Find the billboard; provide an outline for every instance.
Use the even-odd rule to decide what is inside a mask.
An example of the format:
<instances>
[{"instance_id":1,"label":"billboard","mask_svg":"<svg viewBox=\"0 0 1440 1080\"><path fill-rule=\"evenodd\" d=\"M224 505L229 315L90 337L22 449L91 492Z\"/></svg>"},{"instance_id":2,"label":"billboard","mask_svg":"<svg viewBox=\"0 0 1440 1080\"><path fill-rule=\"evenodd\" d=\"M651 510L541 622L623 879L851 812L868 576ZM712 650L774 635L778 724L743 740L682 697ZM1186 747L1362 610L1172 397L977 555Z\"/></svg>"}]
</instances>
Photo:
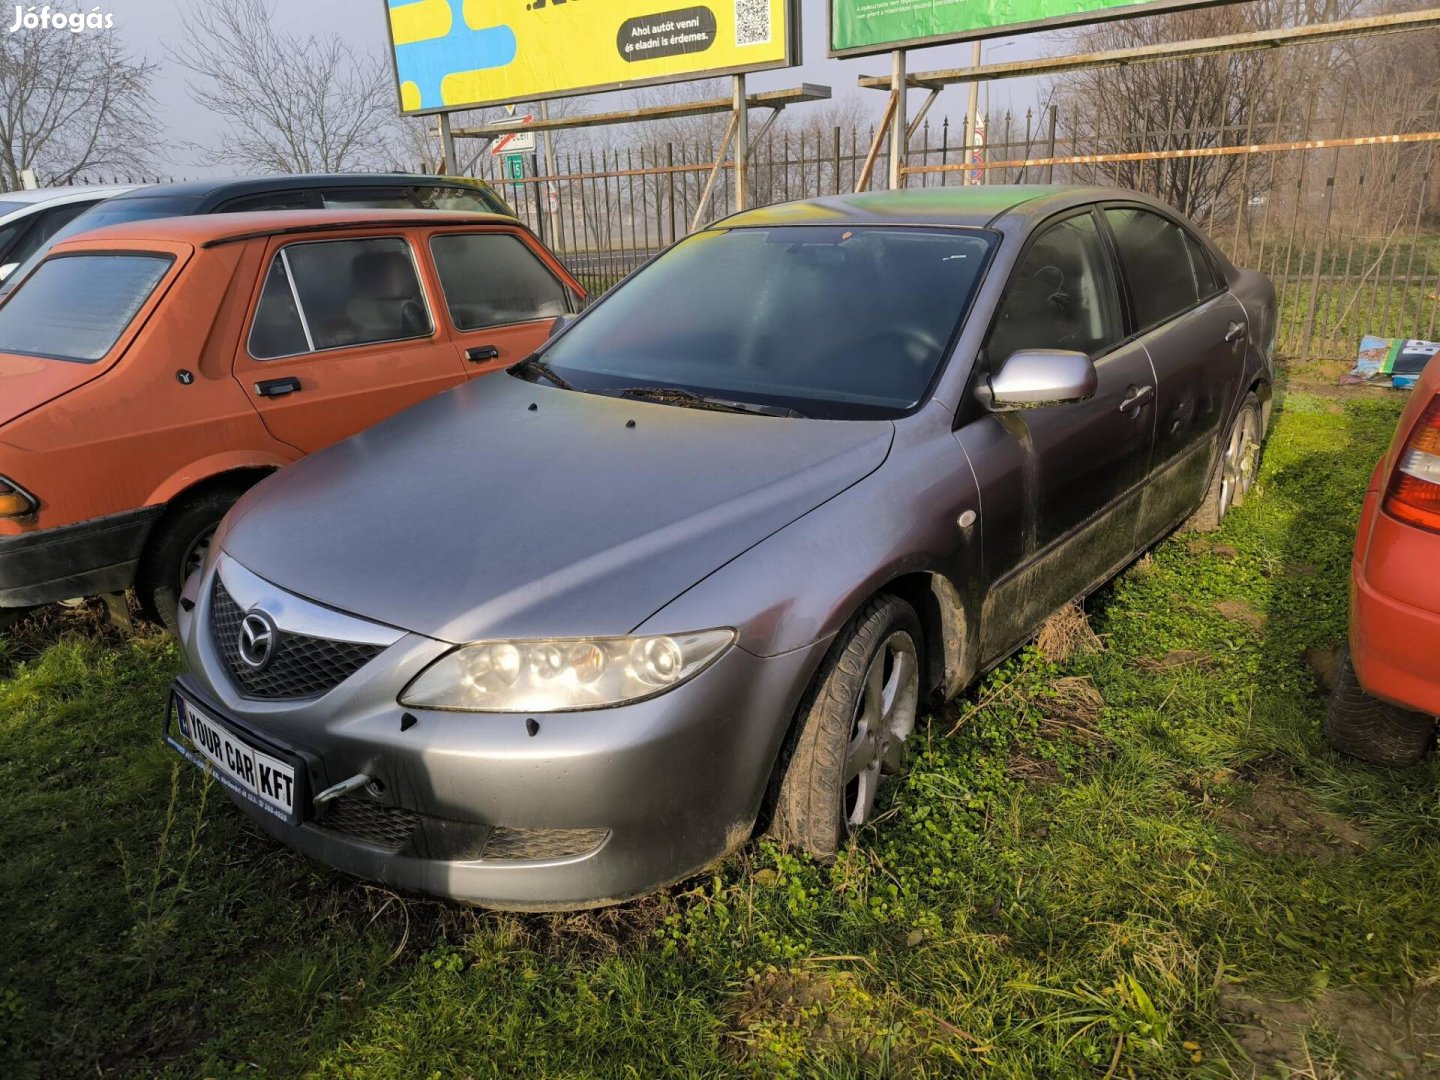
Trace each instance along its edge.
<instances>
[{"instance_id":1,"label":"billboard","mask_svg":"<svg viewBox=\"0 0 1440 1080\"><path fill-rule=\"evenodd\" d=\"M798 19L789 0L459 0L385 0L402 113L419 114L556 97L789 66L798 61Z\"/></svg>"},{"instance_id":2,"label":"billboard","mask_svg":"<svg viewBox=\"0 0 1440 1080\"><path fill-rule=\"evenodd\" d=\"M1236 0L829 0L829 56L864 55L901 48L1004 35L1027 30L1042 29L1205 6Z\"/></svg>"}]
</instances>

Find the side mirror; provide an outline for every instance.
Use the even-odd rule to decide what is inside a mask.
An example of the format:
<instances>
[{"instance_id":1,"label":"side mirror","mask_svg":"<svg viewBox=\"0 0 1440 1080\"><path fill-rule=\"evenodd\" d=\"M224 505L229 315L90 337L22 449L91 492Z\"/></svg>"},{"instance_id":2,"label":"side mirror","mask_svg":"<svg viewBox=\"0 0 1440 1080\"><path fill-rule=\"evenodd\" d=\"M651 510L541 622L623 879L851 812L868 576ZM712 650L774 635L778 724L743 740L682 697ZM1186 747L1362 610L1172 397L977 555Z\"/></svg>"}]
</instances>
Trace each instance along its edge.
<instances>
[{"instance_id":1,"label":"side mirror","mask_svg":"<svg viewBox=\"0 0 1440 1080\"><path fill-rule=\"evenodd\" d=\"M563 315L555 318L547 336L547 340L556 336L562 331L574 320L575 316L571 315Z\"/></svg>"},{"instance_id":2,"label":"side mirror","mask_svg":"<svg viewBox=\"0 0 1440 1080\"><path fill-rule=\"evenodd\" d=\"M1006 411L1080 402L1092 398L1098 389L1098 375L1091 359L1083 353L1065 350L1027 349L1013 352L980 390L981 402L992 411Z\"/></svg>"}]
</instances>

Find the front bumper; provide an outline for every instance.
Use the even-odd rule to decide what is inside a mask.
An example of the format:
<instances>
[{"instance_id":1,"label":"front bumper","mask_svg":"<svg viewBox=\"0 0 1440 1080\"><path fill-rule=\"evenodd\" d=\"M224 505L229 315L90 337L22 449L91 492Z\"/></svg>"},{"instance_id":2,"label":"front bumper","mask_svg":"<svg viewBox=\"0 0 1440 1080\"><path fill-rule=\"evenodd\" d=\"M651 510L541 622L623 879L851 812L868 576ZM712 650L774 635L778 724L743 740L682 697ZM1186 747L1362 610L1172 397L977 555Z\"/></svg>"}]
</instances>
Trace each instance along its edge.
<instances>
[{"instance_id":1,"label":"front bumper","mask_svg":"<svg viewBox=\"0 0 1440 1080\"><path fill-rule=\"evenodd\" d=\"M0 539L0 608L30 607L75 597L122 591L131 585L149 531L164 507L155 506Z\"/></svg>"},{"instance_id":2,"label":"front bumper","mask_svg":"<svg viewBox=\"0 0 1440 1080\"><path fill-rule=\"evenodd\" d=\"M208 588L201 591L183 633L192 670L177 681L176 689L227 724L290 755L305 771L300 822L292 825L237 797L236 803L268 833L300 852L360 877L487 907L532 910L577 908L619 902L685 877L731 851L749 836L790 718L828 642L763 660L734 646L705 672L672 692L632 705L595 711L529 716L407 710L396 704L396 693L450 645L408 633L334 689L310 701L254 701L240 696L209 637ZM321 807L313 805L313 794L361 773L378 782Z\"/></svg>"}]
</instances>

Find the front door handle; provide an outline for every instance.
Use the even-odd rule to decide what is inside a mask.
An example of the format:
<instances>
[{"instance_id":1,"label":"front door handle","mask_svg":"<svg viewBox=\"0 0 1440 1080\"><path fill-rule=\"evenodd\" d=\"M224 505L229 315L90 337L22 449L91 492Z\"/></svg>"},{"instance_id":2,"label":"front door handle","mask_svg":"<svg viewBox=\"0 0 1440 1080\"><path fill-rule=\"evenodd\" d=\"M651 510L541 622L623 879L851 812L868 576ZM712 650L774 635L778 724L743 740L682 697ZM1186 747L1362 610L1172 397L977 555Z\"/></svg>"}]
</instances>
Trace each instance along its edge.
<instances>
[{"instance_id":1,"label":"front door handle","mask_svg":"<svg viewBox=\"0 0 1440 1080\"><path fill-rule=\"evenodd\" d=\"M499 358L500 354L498 348L492 345L484 345L476 347L467 350L465 356L471 362L480 363Z\"/></svg>"},{"instance_id":2,"label":"front door handle","mask_svg":"<svg viewBox=\"0 0 1440 1080\"><path fill-rule=\"evenodd\" d=\"M1233 342L1244 336L1247 330L1247 325L1243 322L1231 322L1225 335L1225 342Z\"/></svg>"},{"instance_id":3,"label":"front door handle","mask_svg":"<svg viewBox=\"0 0 1440 1080\"><path fill-rule=\"evenodd\" d=\"M255 385L255 390L258 395L264 397L278 397L287 395L301 390L301 382L296 376L258 381Z\"/></svg>"},{"instance_id":4,"label":"front door handle","mask_svg":"<svg viewBox=\"0 0 1440 1080\"><path fill-rule=\"evenodd\" d=\"M1154 395L1154 387L1150 385L1136 387L1132 385L1129 389L1127 395L1119 405L1119 410L1123 412L1136 408L1148 401Z\"/></svg>"}]
</instances>

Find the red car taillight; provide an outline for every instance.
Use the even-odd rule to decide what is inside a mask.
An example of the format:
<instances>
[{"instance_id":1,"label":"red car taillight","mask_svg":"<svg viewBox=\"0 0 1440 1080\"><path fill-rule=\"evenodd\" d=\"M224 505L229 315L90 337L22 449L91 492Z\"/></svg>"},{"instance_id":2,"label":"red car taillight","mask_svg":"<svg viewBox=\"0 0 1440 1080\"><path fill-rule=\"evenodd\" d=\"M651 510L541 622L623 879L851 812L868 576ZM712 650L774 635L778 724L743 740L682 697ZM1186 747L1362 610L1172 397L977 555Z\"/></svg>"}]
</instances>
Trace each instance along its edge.
<instances>
[{"instance_id":1,"label":"red car taillight","mask_svg":"<svg viewBox=\"0 0 1440 1080\"><path fill-rule=\"evenodd\" d=\"M1383 509L1398 520L1440 533L1440 394L1424 409L1399 457L1389 484Z\"/></svg>"}]
</instances>

